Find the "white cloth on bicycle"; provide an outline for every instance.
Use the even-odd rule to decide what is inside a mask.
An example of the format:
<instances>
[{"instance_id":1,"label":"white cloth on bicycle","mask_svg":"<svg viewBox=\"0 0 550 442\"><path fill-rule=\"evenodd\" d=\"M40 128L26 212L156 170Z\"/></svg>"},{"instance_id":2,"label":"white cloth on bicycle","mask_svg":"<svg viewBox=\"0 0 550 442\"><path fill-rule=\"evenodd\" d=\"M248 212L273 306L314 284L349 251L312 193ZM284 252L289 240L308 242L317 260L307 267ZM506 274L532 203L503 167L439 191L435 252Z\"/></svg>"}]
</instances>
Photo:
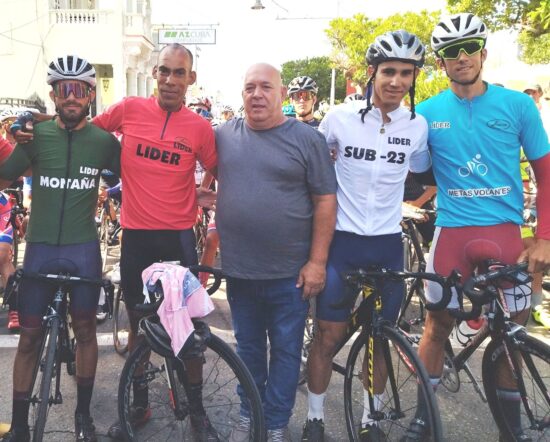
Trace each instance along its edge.
<instances>
[{"instance_id":1,"label":"white cloth on bicycle","mask_svg":"<svg viewBox=\"0 0 550 442\"><path fill-rule=\"evenodd\" d=\"M157 311L161 323L171 339L171 346L175 355L179 353L193 332L194 328L191 318L204 317L214 310L214 306L207 292L192 272L187 268L177 265L165 263L154 263L142 272L142 278L144 285L144 293L148 299L148 292L160 281L164 294L164 298Z\"/></svg>"}]
</instances>

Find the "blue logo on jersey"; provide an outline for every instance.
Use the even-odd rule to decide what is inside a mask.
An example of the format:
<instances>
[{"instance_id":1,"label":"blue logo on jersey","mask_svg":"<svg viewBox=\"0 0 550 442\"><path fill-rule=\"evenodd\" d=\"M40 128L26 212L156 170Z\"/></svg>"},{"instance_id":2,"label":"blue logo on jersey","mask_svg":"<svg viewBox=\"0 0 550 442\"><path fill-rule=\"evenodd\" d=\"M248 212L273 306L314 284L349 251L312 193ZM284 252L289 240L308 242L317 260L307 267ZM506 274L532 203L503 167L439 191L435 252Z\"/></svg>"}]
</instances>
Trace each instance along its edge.
<instances>
[{"instance_id":1,"label":"blue logo on jersey","mask_svg":"<svg viewBox=\"0 0 550 442\"><path fill-rule=\"evenodd\" d=\"M509 128L510 127L510 123L504 120L503 120L495 119L497 120L492 120L487 122L487 127L501 130L505 130Z\"/></svg>"}]
</instances>

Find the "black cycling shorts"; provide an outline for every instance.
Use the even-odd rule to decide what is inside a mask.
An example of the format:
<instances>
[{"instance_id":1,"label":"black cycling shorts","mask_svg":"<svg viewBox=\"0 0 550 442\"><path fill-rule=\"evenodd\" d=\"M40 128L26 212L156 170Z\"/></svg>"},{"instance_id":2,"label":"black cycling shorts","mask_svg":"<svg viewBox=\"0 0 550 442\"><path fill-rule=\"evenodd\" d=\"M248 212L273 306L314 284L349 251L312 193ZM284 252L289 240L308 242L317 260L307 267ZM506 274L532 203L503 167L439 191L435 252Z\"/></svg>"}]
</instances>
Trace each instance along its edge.
<instances>
[{"instance_id":1,"label":"black cycling shorts","mask_svg":"<svg viewBox=\"0 0 550 442\"><path fill-rule=\"evenodd\" d=\"M27 243L26 248L23 269L31 272L48 273L67 272L75 276L97 279L101 278L101 259L99 242L96 240L85 243L56 246L39 243ZM31 328L37 328L41 326L43 316L52 300L57 288L54 284L28 279L23 279L18 294L17 302L19 314L19 320L22 327ZM70 311L73 318L80 319L95 319L100 290L99 286L83 283L72 285L70 293Z\"/></svg>"},{"instance_id":2,"label":"black cycling shorts","mask_svg":"<svg viewBox=\"0 0 550 442\"><path fill-rule=\"evenodd\" d=\"M124 229L122 238L120 268L121 276L121 283L127 307L131 308L144 301L142 274L143 270L155 262L164 261L179 261L181 265L186 267L198 264L195 241L195 235L193 229L181 230L144 230Z\"/></svg>"}]
</instances>

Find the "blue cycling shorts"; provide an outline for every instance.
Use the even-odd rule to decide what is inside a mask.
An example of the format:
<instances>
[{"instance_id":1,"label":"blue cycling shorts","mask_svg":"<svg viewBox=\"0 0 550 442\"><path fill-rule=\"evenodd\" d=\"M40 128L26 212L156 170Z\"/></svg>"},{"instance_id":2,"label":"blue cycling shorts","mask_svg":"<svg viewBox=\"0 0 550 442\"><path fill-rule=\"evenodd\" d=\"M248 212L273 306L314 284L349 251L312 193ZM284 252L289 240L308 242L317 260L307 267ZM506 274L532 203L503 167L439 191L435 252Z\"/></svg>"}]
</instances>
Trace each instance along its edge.
<instances>
[{"instance_id":1,"label":"blue cycling shorts","mask_svg":"<svg viewBox=\"0 0 550 442\"><path fill-rule=\"evenodd\" d=\"M334 308L334 304L338 304L349 297L355 295L342 279L342 274L349 271L374 265L381 266L393 270L403 271L403 253L402 234L398 233L376 236L364 236L336 230L330 249L327 267L327 275L325 288L317 297L317 307L316 314L318 319L336 322L345 322L350 318L351 308ZM403 282L387 281L380 285L383 295L382 299L383 317L388 320L394 322L398 315L404 291Z\"/></svg>"},{"instance_id":2,"label":"blue cycling shorts","mask_svg":"<svg viewBox=\"0 0 550 442\"><path fill-rule=\"evenodd\" d=\"M101 279L101 263L100 248L98 240L84 243L57 246L41 243L27 243L24 261L23 269L31 272L50 273L68 272L72 275L94 279ZM19 319L21 326L28 328L37 328L41 326L42 318L53 298L57 288L55 285L40 281L28 279L23 279L18 294L18 303ZM73 285L70 292L70 312L73 319L95 319L96 311L101 287L83 283Z\"/></svg>"}]
</instances>

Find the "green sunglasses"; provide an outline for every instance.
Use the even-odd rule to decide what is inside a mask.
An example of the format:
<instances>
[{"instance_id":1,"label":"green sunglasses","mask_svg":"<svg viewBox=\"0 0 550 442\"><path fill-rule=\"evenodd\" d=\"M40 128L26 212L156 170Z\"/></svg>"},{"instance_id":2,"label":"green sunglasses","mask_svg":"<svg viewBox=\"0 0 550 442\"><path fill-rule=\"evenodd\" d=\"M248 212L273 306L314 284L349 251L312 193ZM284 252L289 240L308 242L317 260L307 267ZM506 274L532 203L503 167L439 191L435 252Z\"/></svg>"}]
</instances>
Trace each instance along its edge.
<instances>
[{"instance_id":1,"label":"green sunglasses","mask_svg":"<svg viewBox=\"0 0 550 442\"><path fill-rule=\"evenodd\" d=\"M479 52L483 49L485 45L485 41L481 39L472 39L470 40L465 40L443 48L438 51L438 56L444 59L452 59L450 60L458 59L462 50L466 55L471 56Z\"/></svg>"}]
</instances>

